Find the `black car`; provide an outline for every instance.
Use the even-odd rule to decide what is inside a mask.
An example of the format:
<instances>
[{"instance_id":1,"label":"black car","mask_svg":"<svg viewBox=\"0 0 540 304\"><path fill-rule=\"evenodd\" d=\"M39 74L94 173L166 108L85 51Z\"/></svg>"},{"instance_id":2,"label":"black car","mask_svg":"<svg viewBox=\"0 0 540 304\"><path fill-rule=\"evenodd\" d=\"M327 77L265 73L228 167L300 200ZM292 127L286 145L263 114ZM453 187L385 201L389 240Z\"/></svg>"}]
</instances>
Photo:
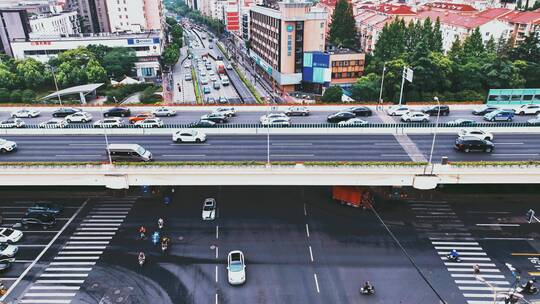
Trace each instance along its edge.
<instances>
[{"instance_id":1,"label":"black car","mask_svg":"<svg viewBox=\"0 0 540 304\"><path fill-rule=\"evenodd\" d=\"M217 60L223 60L223 56L219 55L217 55Z\"/></svg>"},{"instance_id":2,"label":"black car","mask_svg":"<svg viewBox=\"0 0 540 304\"><path fill-rule=\"evenodd\" d=\"M216 123L212 121L206 120L201 120L197 122L194 122L188 125L189 128L203 128L212 127L216 125Z\"/></svg>"},{"instance_id":3,"label":"black car","mask_svg":"<svg viewBox=\"0 0 540 304\"><path fill-rule=\"evenodd\" d=\"M475 108L472 112L473 115L485 115L485 114L501 109L497 106L484 106L484 107L476 109Z\"/></svg>"},{"instance_id":4,"label":"black car","mask_svg":"<svg viewBox=\"0 0 540 304\"><path fill-rule=\"evenodd\" d=\"M106 110L103 114L104 116L105 117L127 117L131 116L131 112L130 109L121 107L117 107Z\"/></svg>"},{"instance_id":5,"label":"black car","mask_svg":"<svg viewBox=\"0 0 540 304\"><path fill-rule=\"evenodd\" d=\"M33 213L28 213L22 218L21 223L24 228L27 229L34 226L41 227L44 229L48 229L54 226L56 222L56 218L52 214L37 212L31 212Z\"/></svg>"},{"instance_id":6,"label":"black car","mask_svg":"<svg viewBox=\"0 0 540 304\"><path fill-rule=\"evenodd\" d=\"M357 116L353 113L349 112L338 112L327 117L327 121L331 123L337 123L341 121L345 121L352 118L354 118Z\"/></svg>"},{"instance_id":7,"label":"black car","mask_svg":"<svg viewBox=\"0 0 540 304\"><path fill-rule=\"evenodd\" d=\"M490 153L494 150L494 145L491 141L479 139L475 137L469 136L463 136L465 137L460 137L456 139L454 148L458 151L466 152L466 153L474 151L478 151L483 152Z\"/></svg>"},{"instance_id":8,"label":"black car","mask_svg":"<svg viewBox=\"0 0 540 304\"><path fill-rule=\"evenodd\" d=\"M52 116L55 117L65 117L72 114L79 112L83 111L82 110L77 108L60 108L58 109L52 113Z\"/></svg>"},{"instance_id":9,"label":"black car","mask_svg":"<svg viewBox=\"0 0 540 304\"><path fill-rule=\"evenodd\" d=\"M345 110L344 111L350 112L356 115L357 116L372 116L372 110L367 107L363 106L359 106L357 107L352 107Z\"/></svg>"},{"instance_id":10,"label":"black car","mask_svg":"<svg viewBox=\"0 0 540 304\"><path fill-rule=\"evenodd\" d=\"M445 105L438 105L436 106L432 106L426 107L422 109L422 112L431 116L435 116L438 115L439 111L441 116L445 116L449 115L450 111L449 106Z\"/></svg>"}]
</instances>

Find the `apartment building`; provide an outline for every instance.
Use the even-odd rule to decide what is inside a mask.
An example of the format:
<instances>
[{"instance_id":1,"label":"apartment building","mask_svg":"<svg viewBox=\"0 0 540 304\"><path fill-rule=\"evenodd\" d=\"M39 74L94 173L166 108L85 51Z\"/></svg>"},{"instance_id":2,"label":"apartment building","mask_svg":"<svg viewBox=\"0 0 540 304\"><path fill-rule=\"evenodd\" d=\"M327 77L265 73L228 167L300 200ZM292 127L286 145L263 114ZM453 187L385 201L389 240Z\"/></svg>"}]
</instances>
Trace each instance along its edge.
<instances>
[{"instance_id":1,"label":"apartment building","mask_svg":"<svg viewBox=\"0 0 540 304\"><path fill-rule=\"evenodd\" d=\"M293 91L301 85L302 79L304 52L323 52L325 47L326 33L325 29L327 17L326 12L314 7L310 2L277 2L277 8L262 6L251 6L249 20L250 24L249 33L251 43L250 50L250 56L255 62L263 77L275 85L276 89L287 92Z\"/></svg>"},{"instance_id":2,"label":"apartment building","mask_svg":"<svg viewBox=\"0 0 540 304\"><path fill-rule=\"evenodd\" d=\"M78 14L75 10L71 12L65 12L54 14L48 14L34 15L30 17L29 22L32 31L31 36L48 35L66 36L79 34L82 32L80 26L78 18Z\"/></svg>"}]
</instances>

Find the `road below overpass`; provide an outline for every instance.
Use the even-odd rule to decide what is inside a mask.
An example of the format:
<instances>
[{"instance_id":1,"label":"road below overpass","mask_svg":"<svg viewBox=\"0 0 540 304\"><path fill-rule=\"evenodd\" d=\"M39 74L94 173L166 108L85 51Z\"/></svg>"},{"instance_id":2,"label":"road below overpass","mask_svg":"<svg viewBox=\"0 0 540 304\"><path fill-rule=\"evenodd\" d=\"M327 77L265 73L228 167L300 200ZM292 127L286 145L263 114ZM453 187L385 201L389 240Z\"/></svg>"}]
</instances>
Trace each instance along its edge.
<instances>
[{"instance_id":1,"label":"road below overpass","mask_svg":"<svg viewBox=\"0 0 540 304\"><path fill-rule=\"evenodd\" d=\"M427 160L430 151L432 135L409 135L410 139L409 145L414 145L417 149L409 149L401 145L393 135L270 135L270 161L297 161L301 162L314 161L409 161L417 155L410 155L405 151L420 151ZM170 136L148 136L109 136L109 143L137 143L152 152L156 161L266 161L267 157L268 139L266 135L209 135L206 143L196 144L174 144ZM85 161L107 161L104 136L8 136L4 139L16 141L20 149L11 153L0 154L0 162L62 162ZM540 160L540 137L536 134L495 134L495 151L491 153L462 153L452 150L456 135L438 135L433 159L437 163L442 156L448 156L450 161L497 161L520 160Z\"/></svg>"}]
</instances>

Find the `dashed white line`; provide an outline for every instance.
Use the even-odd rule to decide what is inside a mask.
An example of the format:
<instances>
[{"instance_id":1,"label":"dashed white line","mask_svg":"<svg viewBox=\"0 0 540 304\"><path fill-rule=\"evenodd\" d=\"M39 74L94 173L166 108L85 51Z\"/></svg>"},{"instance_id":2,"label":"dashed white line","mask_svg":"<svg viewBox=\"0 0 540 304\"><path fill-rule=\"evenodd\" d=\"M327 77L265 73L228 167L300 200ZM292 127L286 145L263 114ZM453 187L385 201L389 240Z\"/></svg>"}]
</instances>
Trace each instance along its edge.
<instances>
[{"instance_id":1,"label":"dashed white line","mask_svg":"<svg viewBox=\"0 0 540 304\"><path fill-rule=\"evenodd\" d=\"M96 264L96 262L51 262L50 265L53 266L92 266Z\"/></svg>"},{"instance_id":2,"label":"dashed white line","mask_svg":"<svg viewBox=\"0 0 540 304\"><path fill-rule=\"evenodd\" d=\"M215 269L215 281L217 284L218 280L218 267L216 264Z\"/></svg>"},{"instance_id":3,"label":"dashed white line","mask_svg":"<svg viewBox=\"0 0 540 304\"><path fill-rule=\"evenodd\" d=\"M431 243L434 245L474 245L479 246L479 243L477 242L453 242L439 241L435 241Z\"/></svg>"},{"instance_id":4,"label":"dashed white line","mask_svg":"<svg viewBox=\"0 0 540 304\"><path fill-rule=\"evenodd\" d=\"M43 297L47 296L52 297L72 297L76 295L75 293L26 293L25 296L30 297Z\"/></svg>"},{"instance_id":5,"label":"dashed white line","mask_svg":"<svg viewBox=\"0 0 540 304\"><path fill-rule=\"evenodd\" d=\"M305 225L306 229L306 233L308 238L310 237L309 227L307 223Z\"/></svg>"},{"instance_id":6,"label":"dashed white line","mask_svg":"<svg viewBox=\"0 0 540 304\"><path fill-rule=\"evenodd\" d=\"M47 285L45 286L42 285L38 286L32 286L28 289L33 290L79 290L80 288L80 286L61 286Z\"/></svg>"},{"instance_id":7,"label":"dashed white line","mask_svg":"<svg viewBox=\"0 0 540 304\"><path fill-rule=\"evenodd\" d=\"M74 268L68 267L50 267L44 270L47 271L91 271L92 269L93 268L72 267Z\"/></svg>"},{"instance_id":8,"label":"dashed white line","mask_svg":"<svg viewBox=\"0 0 540 304\"><path fill-rule=\"evenodd\" d=\"M521 224L517 224L501 223L484 223L480 224L476 224L476 226L491 226L508 227L519 227L520 225Z\"/></svg>"},{"instance_id":9,"label":"dashed white line","mask_svg":"<svg viewBox=\"0 0 540 304\"><path fill-rule=\"evenodd\" d=\"M307 213L306 204L305 202L303 206L304 216L307 216Z\"/></svg>"},{"instance_id":10,"label":"dashed white line","mask_svg":"<svg viewBox=\"0 0 540 304\"><path fill-rule=\"evenodd\" d=\"M220 226L216 225L216 239L219 239L219 227Z\"/></svg>"},{"instance_id":11,"label":"dashed white line","mask_svg":"<svg viewBox=\"0 0 540 304\"><path fill-rule=\"evenodd\" d=\"M61 251L57 254L64 255L77 255L81 254L90 255L100 255L104 252L102 251Z\"/></svg>"},{"instance_id":12,"label":"dashed white line","mask_svg":"<svg viewBox=\"0 0 540 304\"><path fill-rule=\"evenodd\" d=\"M97 256L64 256L60 257L54 257L54 260L97 260L101 257Z\"/></svg>"},{"instance_id":13,"label":"dashed white line","mask_svg":"<svg viewBox=\"0 0 540 304\"><path fill-rule=\"evenodd\" d=\"M435 246L435 249L438 250L453 250L451 249L460 250L464 250L479 251L484 250L480 247L453 247L439 246Z\"/></svg>"},{"instance_id":14,"label":"dashed white line","mask_svg":"<svg viewBox=\"0 0 540 304\"><path fill-rule=\"evenodd\" d=\"M65 250L70 250L87 249L93 249L102 250L106 249L106 246L66 246L62 248Z\"/></svg>"},{"instance_id":15,"label":"dashed white line","mask_svg":"<svg viewBox=\"0 0 540 304\"><path fill-rule=\"evenodd\" d=\"M464 268L448 268L448 271L453 272L472 272L472 268L468 267ZM498 273L501 271L498 269L487 269L481 268L481 273L485 273L487 272L494 273Z\"/></svg>"},{"instance_id":16,"label":"dashed white line","mask_svg":"<svg viewBox=\"0 0 540 304\"><path fill-rule=\"evenodd\" d=\"M311 262L315 262L314 261L312 249L311 245L310 247L309 245L309 250Z\"/></svg>"},{"instance_id":17,"label":"dashed white line","mask_svg":"<svg viewBox=\"0 0 540 304\"><path fill-rule=\"evenodd\" d=\"M84 280L57 280L51 279L53 280L46 279L48 280L36 280L36 283L39 284L83 284L84 282Z\"/></svg>"},{"instance_id":18,"label":"dashed white line","mask_svg":"<svg viewBox=\"0 0 540 304\"><path fill-rule=\"evenodd\" d=\"M86 277L90 274L80 273L44 273L39 276L41 277Z\"/></svg>"},{"instance_id":19,"label":"dashed white line","mask_svg":"<svg viewBox=\"0 0 540 304\"><path fill-rule=\"evenodd\" d=\"M451 277L468 278L474 278L479 275L471 274L451 274ZM505 279L505 276L503 275L489 275L483 274L479 276L483 278L490 278Z\"/></svg>"},{"instance_id":20,"label":"dashed white line","mask_svg":"<svg viewBox=\"0 0 540 304\"><path fill-rule=\"evenodd\" d=\"M65 244L70 245L105 245L109 244L109 241L69 241Z\"/></svg>"},{"instance_id":21,"label":"dashed white line","mask_svg":"<svg viewBox=\"0 0 540 304\"><path fill-rule=\"evenodd\" d=\"M318 280L317 275L315 272L314 277L316 287L317 293L320 293L320 290Z\"/></svg>"},{"instance_id":22,"label":"dashed white line","mask_svg":"<svg viewBox=\"0 0 540 304\"><path fill-rule=\"evenodd\" d=\"M219 253L218 255L219 251L219 249L216 245L215 250L215 258L218 259Z\"/></svg>"}]
</instances>

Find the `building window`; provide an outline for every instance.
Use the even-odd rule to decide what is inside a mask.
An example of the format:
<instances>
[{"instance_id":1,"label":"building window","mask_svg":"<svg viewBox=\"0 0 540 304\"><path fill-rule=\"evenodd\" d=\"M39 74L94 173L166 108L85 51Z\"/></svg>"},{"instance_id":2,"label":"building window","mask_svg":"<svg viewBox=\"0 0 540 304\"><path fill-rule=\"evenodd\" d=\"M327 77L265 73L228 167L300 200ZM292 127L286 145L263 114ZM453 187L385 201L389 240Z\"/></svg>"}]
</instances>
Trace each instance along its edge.
<instances>
[{"instance_id":1,"label":"building window","mask_svg":"<svg viewBox=\"0 0 540 304\"><path fill-rule=\"evenodd\" d=\"M143 77L153 77L154 75L154 69L152 68L141 68L141 73Z\"/></svg>"}]
</instances>

